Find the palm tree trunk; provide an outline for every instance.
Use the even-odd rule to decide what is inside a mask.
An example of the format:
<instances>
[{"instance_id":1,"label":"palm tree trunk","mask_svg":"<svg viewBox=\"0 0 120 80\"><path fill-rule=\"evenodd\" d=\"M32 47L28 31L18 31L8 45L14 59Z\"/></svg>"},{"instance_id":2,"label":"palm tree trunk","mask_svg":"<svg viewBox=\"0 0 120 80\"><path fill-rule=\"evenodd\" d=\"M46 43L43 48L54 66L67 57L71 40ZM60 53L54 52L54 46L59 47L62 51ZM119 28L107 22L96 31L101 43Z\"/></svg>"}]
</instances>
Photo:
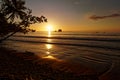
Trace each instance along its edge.
<instances>
[{"instance_id":1,"label":"palm tree trunk","mask_svg":"<svg viewBox=\"0 0 120 80\"><path fill-rule=\"evenodd\" d=\"M12 36L19 31L16 31L12 33L1 39L0 42L1 43L7 39Z\"/></svg>"}]
</instances>

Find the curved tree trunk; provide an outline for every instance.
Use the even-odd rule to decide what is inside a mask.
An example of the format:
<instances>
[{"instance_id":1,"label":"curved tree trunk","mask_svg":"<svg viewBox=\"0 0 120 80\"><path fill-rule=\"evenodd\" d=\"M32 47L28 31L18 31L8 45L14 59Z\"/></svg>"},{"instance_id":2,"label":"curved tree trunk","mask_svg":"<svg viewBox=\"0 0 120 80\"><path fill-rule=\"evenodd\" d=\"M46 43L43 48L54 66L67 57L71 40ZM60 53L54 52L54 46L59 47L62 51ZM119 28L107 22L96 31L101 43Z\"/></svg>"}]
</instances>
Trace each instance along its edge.
<instances>
[{"instance_id":1,"label":"curved tree trunk","mask_svg":"<svg viewBox=\"0 0 120 80\"><path fill-rule=\"evenodd\" d=\"M12 36L19 31L16 31L12 33L1 39L0 42L1 43L7 39Z\"/></svg>"}]
</instances>

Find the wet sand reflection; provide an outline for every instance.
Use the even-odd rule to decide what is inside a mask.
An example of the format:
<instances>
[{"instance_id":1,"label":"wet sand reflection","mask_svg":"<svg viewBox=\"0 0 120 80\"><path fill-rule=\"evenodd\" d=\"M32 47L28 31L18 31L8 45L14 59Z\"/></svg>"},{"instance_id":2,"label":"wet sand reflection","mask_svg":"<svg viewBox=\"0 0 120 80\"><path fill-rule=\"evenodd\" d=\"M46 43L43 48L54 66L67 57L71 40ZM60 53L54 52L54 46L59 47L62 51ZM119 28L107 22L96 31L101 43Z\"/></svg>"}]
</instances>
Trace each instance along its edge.
<instances>
[{"instance_id":1,"label":"wet sand reflection","mask_svg":"<svg viewBox=\"0 0 120 80\"><path fill-rule=\"evenodd\" d=\"M46 44L45 46L47 50L45 56L42 58L52 59L56 59L51 53L51 51L53 47L54 46L50 44Z\"/></svg>"}]
</instances>

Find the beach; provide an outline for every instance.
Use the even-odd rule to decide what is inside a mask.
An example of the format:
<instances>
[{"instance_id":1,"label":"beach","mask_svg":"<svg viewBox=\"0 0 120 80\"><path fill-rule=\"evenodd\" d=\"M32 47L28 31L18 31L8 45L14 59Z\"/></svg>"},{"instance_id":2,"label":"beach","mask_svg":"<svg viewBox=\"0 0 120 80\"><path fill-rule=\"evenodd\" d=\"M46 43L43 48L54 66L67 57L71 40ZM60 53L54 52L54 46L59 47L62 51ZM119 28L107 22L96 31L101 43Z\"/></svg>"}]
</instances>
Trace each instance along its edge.
<instances>
[{"instance_id":1,"label":"beach","mask_svg":"<svg viewBox=\"0 0 120 80\"><path fill-rule=\"evenodd\" d=\"M21 77L25 79L26 78L33 78L33 80L41 80L45 78L45 80L48 79L53 80L112 80L114 79L119 80L120 68L120 49L120 45L119 39L120 41L120 36L117 34L105 34L107 33L101 34L94 34L74 32L66 32L58 33L56 32L51 34L51 36L46 33L37 32L25 35L21 34L17 34L7 40L1 44L1 48L0 50L2 58L0 61L4 63L0 65L4 66L7 65L5 68L3 67L0 68L1 70L1 76L5 75L9 76L13 75L14 76L18 76L17 78ZM12 57L13 61L10 61ZM11 64L15 64L16 65L11 65ZM4 53L5 55L2 54ZM8 62L7 64L5 63Z\"/></svg>"},{"instance_id":2,"label":"beach","mask_svg":"<svg viewBox=\"0 0 120 80\"><path fill-rule=\"evenodd\" d=\"M0 79L11 80L49 80L81 80L97 80L98 76L89 68L86 67L79 64L72 64L69 62L65 62L53 60L47 59L38 58L38 56L35 56L34 53L28 52L17 52L16 50L12 50L0 47Z\"/></svg>"}]
</instances>

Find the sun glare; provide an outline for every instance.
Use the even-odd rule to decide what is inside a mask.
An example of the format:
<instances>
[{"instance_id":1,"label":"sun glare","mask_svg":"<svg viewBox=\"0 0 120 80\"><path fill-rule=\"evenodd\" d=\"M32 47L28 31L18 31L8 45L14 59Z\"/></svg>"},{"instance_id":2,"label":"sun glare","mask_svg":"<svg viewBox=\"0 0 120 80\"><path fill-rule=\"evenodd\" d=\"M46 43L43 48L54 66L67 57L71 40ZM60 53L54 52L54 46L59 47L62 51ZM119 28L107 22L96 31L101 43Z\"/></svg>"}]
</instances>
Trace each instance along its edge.
<instances>
[{"instance_id":1,"label":"sun glare","mask_svg":"<svg viewBox=\"0 0 120 80\"><path fill-rule=\"evenodd\" d=\"M53 25L48 25L46 28L48 32L48 37L51 37L51 32L53 27L51 26Z\"/></svg>"},{"instance_id":2,"label":"sun glare","mask_svg":"<svg viewBox=\"0 0 120 80\"><path fill-rule=\"evenodd\" d=\"M48 32L51 32L52 30L52 25L49 25L46 27Z\"/></svg>"}]
</instances>

